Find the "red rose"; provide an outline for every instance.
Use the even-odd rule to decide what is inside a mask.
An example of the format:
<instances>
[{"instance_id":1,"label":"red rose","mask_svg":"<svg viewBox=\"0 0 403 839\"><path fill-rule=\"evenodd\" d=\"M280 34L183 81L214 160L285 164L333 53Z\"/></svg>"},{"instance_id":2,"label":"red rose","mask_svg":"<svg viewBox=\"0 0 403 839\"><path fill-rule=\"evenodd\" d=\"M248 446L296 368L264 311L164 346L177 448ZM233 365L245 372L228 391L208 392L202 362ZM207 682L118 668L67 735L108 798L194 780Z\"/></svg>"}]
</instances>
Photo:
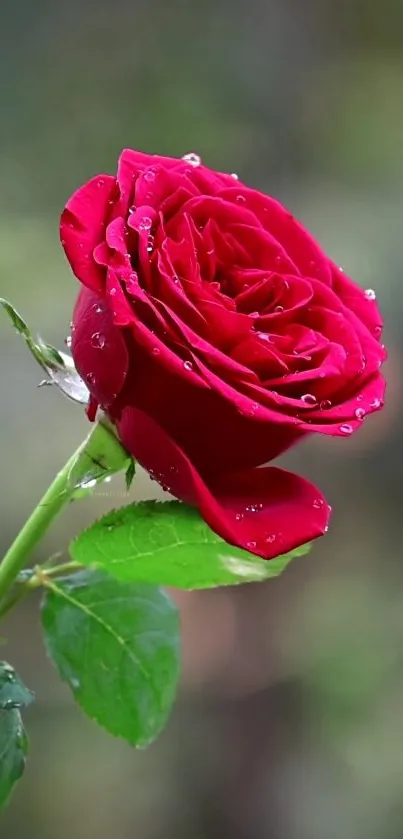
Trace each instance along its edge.
<instances>
[{"instance_id":1,"label":"red rose","mask_svg":"<svg viewBox=\"0 0 403 839\"><path fill-rule=\"evenodd\" d=\"M229 542L269 559L320 535L325 531L330 511L317 489L304 479L274 467L259 468L311 432L347 436L360 426L365 416L383 406L384 382L378 370L386 354L379 342L382 324L373 291L362 291L333 264L310 235L278 202L242 184L233 176L212 172L193 154L178 160L125 150L120 158L116 177L100 174L72 195L61 218L61 239L73 271L82 284L73 317L72 351L76 366L89 388L93 407L99 403L115 423L124 446L159 482L177 497L197 506L210 526Z\"/></svg>"}]
</instances>

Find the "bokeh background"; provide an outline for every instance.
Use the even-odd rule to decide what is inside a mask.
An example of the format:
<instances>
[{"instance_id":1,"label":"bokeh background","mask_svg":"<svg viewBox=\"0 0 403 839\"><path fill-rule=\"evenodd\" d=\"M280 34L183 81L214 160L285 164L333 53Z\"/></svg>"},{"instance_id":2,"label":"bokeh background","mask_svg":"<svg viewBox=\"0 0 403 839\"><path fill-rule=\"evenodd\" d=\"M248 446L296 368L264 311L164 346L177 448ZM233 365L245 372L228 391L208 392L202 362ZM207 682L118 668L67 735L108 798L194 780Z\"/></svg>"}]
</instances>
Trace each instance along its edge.
<instances>
[{"instance_id":1,"label":"bokeh background","mask_svg":"<svg viewBox=\"0 0 403 839\"><path fill-rule=\"evenodd\" d=\"M61 346L67 334L76 287L58 243L58 217L66 199L79 184L97 172L114 171L117 156L124 145L177 156L194 150L212 167L238 173L247 183L275 195L309 226L335 260L364 287L375 288L386 320L388 406L350 440L316 440L288 456L287 463L319 484L335 509L331 530L308 557L296 561L279 580L222 591L175 595L182 612L184 638L182 692L165 734L145 753L110 738L82 716L46 659L40 638L35 597L8 620L9 647L3 652L37 694L37 702L25 715L32 742L28 770L7 811L0 818L0 837L22 839L225 839L400 839L403 835L403 684L402 441L400 366L403 350L402 222L403 218L403 5L401 0L74 0L2 0L0 42L0 288L47 340ZM0 408L1 512L0 548L5 549L46 486L88 429L81 409L49 389L36 389L41 375L3 314L0 318ZM123 485L116 479L108 497L100 495L72 507L55 526L36 556L39 561L66 544L70 536L99 512L125 500ZM150 497L156 488L141 476L130 497Z\"/></svg>"}]
</instances>

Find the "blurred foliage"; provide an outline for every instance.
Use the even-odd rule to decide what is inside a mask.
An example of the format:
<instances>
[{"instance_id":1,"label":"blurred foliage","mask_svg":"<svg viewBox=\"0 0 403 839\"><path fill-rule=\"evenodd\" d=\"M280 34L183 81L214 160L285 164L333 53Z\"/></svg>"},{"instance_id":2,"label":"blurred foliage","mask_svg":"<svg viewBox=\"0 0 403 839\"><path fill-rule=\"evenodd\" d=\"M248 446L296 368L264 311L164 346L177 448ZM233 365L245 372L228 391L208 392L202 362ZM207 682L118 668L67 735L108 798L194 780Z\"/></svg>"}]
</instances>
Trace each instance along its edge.
<instances>
[{"instance_id":1,"label":"blurred foliage","mask_svg":"<svg viewBox=\"0 0 403 839\"><path fill-rule=\"evenodd\" d=\"M22 839L85 839L89 837L230 839L401 839L403 831L401 730L403 719L403 580L400 551L402 463L400 368L403 353L401 255L403 160L403 5L400 0L248 0L171 0L69 0L4 0L0 36L1 104L0 289L48 342L61 346L68 331L76 287L58 243L58 215L70 193L93 173L114 170L117 156L124 145L176 155L195 150L213 167L238 172L245 181L279 197L300 216L339 263L363 286L376 288L387 325L389 406L349 441L318 440L285 458L289 465L317 481L334 507L333 527L309 556L295 561L280 579L235 590L174 595L181 609L184 634L182 699L164 736L147 752L134 753L84 720L49 667L40 644L35 603L28 602L9 620L7 657L36 692L38 702L25 714L32 741L28 772L2 821L1 835ZM4 316L0 321L2 509L1 547L6 547L52 476L87 430L83 412L48 389L36 390L40 375ZM127 498L123 480L117 479L105 491L69 510L40 548L40 559L63 546L86 522ZM140 474L129 496L152 497L156 489Z\"/></svg>"}]
</instances>

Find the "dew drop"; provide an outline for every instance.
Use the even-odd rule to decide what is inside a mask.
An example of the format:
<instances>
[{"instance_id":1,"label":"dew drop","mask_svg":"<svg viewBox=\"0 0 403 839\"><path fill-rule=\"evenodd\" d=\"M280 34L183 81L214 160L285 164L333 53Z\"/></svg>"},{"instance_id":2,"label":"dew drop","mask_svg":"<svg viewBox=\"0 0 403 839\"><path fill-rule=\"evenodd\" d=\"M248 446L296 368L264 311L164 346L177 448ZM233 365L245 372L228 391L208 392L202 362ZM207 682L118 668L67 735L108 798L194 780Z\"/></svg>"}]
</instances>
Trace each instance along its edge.
<instances>
[{"instance_id":1,"label":"dew drop","mask_svg":"<svg viewBox=\"0 0 403 839\"><path fill-rule=\"evenodd\" d=\"M173 279L173 283L176 285L178 285L180 284L180 280L179 276L175 275L174 275L172 279Z\"/></svg>"},{"instance_id":2,"label":"dew drop","mask_svg":"<svg viewBox=\"0 0 403 839\"><path fill-rule=\"evenodd\" d=\"M254 550L257 546L257 545L256 541L247 541L246 544L246 548L249 550Z\"/></svg>"},{"instance_id":3,"label":"dew drop","mask_svg":"<svg viewBox=\"0 0 403 839\"><path fill-rule=\"evenodd\" d=\"M244 518L243 513L237 513L235 516L236 521L240 521Z\"/></svg>"},{"instance_id":4,"label":"dew drop","mask_svg":"<svg viewBox=\"0 0 403 839\"><path fill-rule=\"evenodd\" d=\"M355 416L358 420L362 420L364 419L366 415L366 411L365 408L357 408L355 411Z\"/></svg>"},{"instance_id":5,"label":"dew drop","mask_svg":"<svg viewBox=\"0 0 403 839\"><path fill-rule=\"evenodd\" d=\"M275 306L274 311L276 313L280 313L284 311L284 306L280 305L276 305L278 306Z\"/></svg>"},{"instance_id":6,"label":"dew drop","mask_svg":"<svg viewBox=\"0 0 403 839\"><path fill-rule=\"evenodd\" d=\"M359 402L363 401L363 397L364 398L362 394L361 394L357 396L357 402Z\"/></svg>"},{"instance_id":7,"label":"dew drop","mask_svg":"<svg viewBox=\"0 0 403 839\"><path fill-rule=\"evenodd\" d=\"M379 398L375 398L370 404L370 407L376 410L377 409L381 408L382 404L381 400Z\"/></svg>"},{"instance_id":8,"label":"dew drop","mask_svg":"<svg viewBox=\"0 0 403 839\"><path fill-rule=\"evenodd\" d=\"M349 424L342 424L339 428L339 429L342 434L349 435L353 432L353 427Z\"/></svg>"},{"instance_id":9,"label":"dew drop","mask_svg":"<svg viewBox=\"0 0 403 839\"><path fill-rule=\"evenodd\" d=\"M72 344L72 338L70 334L69 336L67 336L65 340L65 344L68 349L70 349Z\"/></svg>"},{"instance_id":10,"label":"dew drop","mask_svg":"<svg viewBox=\"0 0 403 839\"><path fill-rule=\"evenodd\" d=\"M324 529L324 533L327 533L329 531L329 527L327 524Z\"/></svg>"},{"instance_id":11,"label":"dew drop","mask_svg":"<svg viewBox=\"0 0 403 839\"><path fill-rule=\"evenodd\" d=\"M94 478L82 482L79 484L80 488L85 490L93 488L97 484L97 480Z\"/></svg>"},{"instance_id":12,"label":"dew drop","mask_svg":"<svg viewBox=\"0 0 403 839\"><path fill-rule=\"evenodd\" d=\"M188 371L192 371L193 369L193 365L191 361L185 361L183 365L186 370Z\"/></svg>"},{"instance_id":13,"label":"dew drop","mask_svg":"<svg viewBox=\"0 0 403 839\"><path fill-rule=\"evenodd\" d=\"M114 297L115 296L117 291L116 287L112 287L109 291L109 295L110 297Z\"/></svg>"},{"instance_id":14,"label":"dew drop","mask_svg":"<svg viewBox=\"0 0 403 839\"><path fill-rule=\"evenodd\" d=\"M81 685L80 684L80 680L77 678L74 677L70 679L70 684L73 691L78 691Z\"/></svg>"},{"instance_id":15,"label":"dew drop","mask_svg":"<svg viewBox=\"0 0 403 839\"><path fill-rule=\"evenodd\" d=\"M325 399L321 401L319 406L321 410L325 410L331 408L332 404L330 400L329 399Z\"/></svg>"},{"instance_id":16,"label":"dew drop","mask_svg":"<svg viewBox=\"0 0 403 839\"><path fill-rule=\"evenodd\" d=\"M94 373L92 372L90 372L86 374L85 377L86 380L89 385L94 385L96 381L96 377Z\"/></svg>"},{"instance_id":17,"label":"dew drop","mask_svg":"<svg viewBox=\"0 0 403 839\"><path fill-rule=\"evenodd\" d=\"M265 539L266 543L271 544L273 544L276 540L277 537L276 534L269 534Z\"/></svg>"},{"instance_id":18,"label":"dew drop","mask_svg":"<svg viewBox=\"0 0 403 839\"><path fill-rule=\"evenodd\" d=\"M312 505L314 509L322 509L323 505L324 507L324 501L322 500L324 499L318 498L313 501L313 505Z\"/></svg>"},{"instance_id":19,"label":"dew drop","mask_svg":"<svg viewBox=\"0 0 403 839\"><path fill-rule=\"evenodd\" d=\"M201 157L195 153L190 153L186 154L181 158L195 168L199 167L201 164Z\"/></svg>"},{"instance_id":20,"label":"dew drop","mask_svg":"<svg viewBox=\"0 0 403 839\"><path fill-rule=\"evenodd\" d=\"M143 231L147 231L151 229L152 223L152 219L148 216L143 216L138 223L138 230Z\"/></svg>"},{"instance_id":21,"label":"dew drop","mask_svg":"<svg viewBox=\"0 0 403 839\"><path fill-rule=\"evenodd\" d=\"M93 308L96 314L100 314L103 313L104 310L102 305L98 303L97 303L95 304L94 304Z\"/></svg>"},{"instance_id":22,"label":"dew drop","mask_svg":"<svg viewBox=\"0 0 403 839\"><path fill-rule=\"evenodd\" d=\"M233 179L237 181L239 180L239 176L235 173L231 173L231 175L230 175Z\"/></svg>"},{"instance_id":23,"label":"dew drop","mask_svg":"<svg viewBox=\"0 0 403 839\"><path fill-rule=\"evenodd\" d=\"M152 353L154 356L158 356L160 353L160 349L158 347L154 347L152 351Z\"/></svg>"},{"instance_id":24,"label":"dew drop","mask_svg":"<svg viewBox=\"0 0 403 839\"><path fill-rule=\"evenodd\" d=\"M91 339L91 343L92 347L99 349L101 349L105 346L106 340L105 336L101 333L100 332L96 332L92 335Z\"/></svg>"},{"instance_id":25,"label":"dew drop","mask_svg":"<svg viewBox=\"0 0 403 839\"><path fill-rule=\"evenodd\" d=\"M238 194L236 197L236 202L241 204L245 204L246 202L246 198L242 194Z\"/></svg>"},{"instance_id":26,"label":"dew drop","mask_svg":"<svg viewBox=\"0 0 403 839\"><path fill-rule=\"evenodd\" d=\"M263 504L261 503L254 503L256 504L251 504L246 507L245 510L246 512L255 513L260 512L263 508Z\"/></svg>"},{"instance_id":27,"label":"dew drop","mask_svg":"<svg viewBox=\"0 0 403 839\"><path fill-rule=\"evenodd\" d=\"M307 393L301 396L301 401L310 406L314 406L318 403L316 398L313 394Z\"/></svg>"},{"instance_id":28,"label":"dew drop","mask_svg":"<svg viewBox=\"0 0 403 839\"><path fill-rule=\"evenodd\" d=\"M144 172L143 177L143 178L146 182L151 183L155 181L156 175L156 170L153 168L149 168Z\"/></svg>"},{"instance_id":29,"label":"dew drop","mask_svg":"<svg viewBox=\"0 0 403 839\"><path fill-rule=\"evenodd\" d=\"M105 180L101 178L97 180L97 185L100 189L103 185L104 186L105 181L103 181Z\"/></svg>"},{"instance_id":30,"label":"dew drop","mask_svg":"<svg viewBox=\"0 0 403 839\"><path fill-rule=\"evenodd\" d=\"M256 333L259 339L266 342L271 343L275 342L274 341L274 337L270 334L262 332L261 333L260 331Z\"/></svg>"},{"instance_id":31,"label":"dew drop","mask_svg":"<svg viewBox=\"0 0 403 839\"><path fill-rule=\"evenodd\" d=\"M261 314L257 311L255 311L250 313L249 312L249 317L253 318L254 319L258 318L260 315Z\"/></svg>"},{"instance_id":32,"label":"dew drop","mask_svg":"<svg viewBox=\"0 0 403 839\"><path fill-rule=\"evenodd\" d=\"M372 301L376 300L376 294L374 290L372 289L366 289L364 293L365 297L367 300Z\"/></svg>"}]
</instances>

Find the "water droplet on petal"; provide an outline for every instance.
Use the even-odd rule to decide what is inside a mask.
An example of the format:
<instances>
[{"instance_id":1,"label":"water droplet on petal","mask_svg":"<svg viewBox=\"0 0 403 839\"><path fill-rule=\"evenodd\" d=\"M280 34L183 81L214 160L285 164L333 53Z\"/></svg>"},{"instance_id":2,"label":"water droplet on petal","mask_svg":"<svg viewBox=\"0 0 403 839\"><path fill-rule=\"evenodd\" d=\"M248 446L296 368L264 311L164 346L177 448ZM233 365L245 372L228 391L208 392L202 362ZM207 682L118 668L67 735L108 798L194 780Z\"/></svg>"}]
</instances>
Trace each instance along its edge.
<instances>
[{"instance_id":1,"label":"water droplet on petal","mask_svg":"<svg viewBox=\"0 0 403 839\"><path fill-rule=\"evenodd\" d=\"M237 513L235 516L236 521L240 521L244 518L243 513Z\"/></svg>"},{"instance_id":2,"label":"water droplet on petal","mask_svg":"<svg viewBox=\"0 0 403 839\"><path fill-rule=\"evenodd\" d=\"M256 504L252 504L248 505L245 509L245 512L255 513L260 512L263 508L263 504L261 503L254 503Z\"/></svg>"},{"instance_id":3,"label":"water droplet on petal","mask_svg":"<svg viewBox=\"0 0 403 839\"><path fill-rule=\"evenodd\" d=\"M284 306L280 305L276 305L278 306L275 306L274 311L276 313L280 313L284 311Z\"/></svg>"},{"instance_id":4,"label":"water droplet on petal","mask_svg":"<svg viewBox=\"0 0 403 839\"><path fill-rule=\"evenodd\" d=\"M109 291L109 295L110 297L114 297L115 296L117 291L116 287L112 287Z\"/></svg>"},{"instance_id":5,"label":"water droplet on petal","mask_svg":"<svg viewBox=\"0 0 403 839\"><path fill-rule=\"evenodd\" d=\"M195 153L191 153L185 154L181 159L187 162L191 164L190 165L196 168L201 165L201 157Z\"/></svg>"},{"instance_id":6,"label":"water droplet on petal","mask_svg":"<svg viewBox=\"0 0 403 839\"><path fill-rule=\"evenodd\" d=\"M94 308L95 313L99 314L103 313L104 310L102 305L98 303L97 303L93 305L93 310Z\"/></svg>"},{"instance_id":7,"label":"water droplet on petal","mask_svg":"<svg viewBox=\"0 0 403 839\"><path fill-rule=\"evenodd\" d=\"M143 178L146 182L151 183L155 180L156 176L156 170L153 168L149 168L144 172L143 177Z\"/></svg>"},{"instance_id":8,"label":"water droplet on petal","mask_svg":"<svg viewBox=\"0 0 403 839\"><path fill-rule=\"evenodd\" d=\"M327 533L329 531L329 527L327 524L324 529L324 533Z\"/></svg>"},{"instance_id":9,"label":"water droplet on petal","mask_svg":"<svg viewBox=\"0 0 403 839\"><path fill-rule=\"evenodd\" d=\"M372 289L366 289L364 293L366 299L370 301L374 301L376 298L376 294L374 290Z\"/></svg>"},{"instance_id":10,"label":"water droplet on petal","mask_svg":"<svg viewBox=\"0 0 403 839\"><path fill-rule=\"evenodd\" d=\"M246 199L244 195L240 194L239 193L236 197L236 202L239 203L243 204L246 203Z\"/></svg>"},{"instance_id":11,"label":"water droplet on petal","mask_svg":"<svg viewBox=\"0 0 403 839\"><path fill-rule=\"evenodd\" d=\"M353 431L353 427L349 424L342 424L339 428L340 432L343 434L350 435Z\"/></svg>"},{"instance_id":12,"label":"water droplet on petal","mask_svg":"<svg viewBox=\"0 0 403 839\"><path fill-rule=\"evenodd\" d=\"M96 381L96 377L94 373L92 372L90 372L86 374L85 377L86 380L89 385L94 385Z\"/></svg>"},{"instance_id":13,"label":"water droplet on petal","mask_svg":"<svg viewBox=\"0 0 403 839\"><path fill-rule=\"evenodd\" d=\"M267 536L266 535L265 542L269 544L273 544L276 540L277 537L276 534L271 534Z\"/></svg>"},{"instance_id":14,"label":"water droplet on petal","mask_svg":"<svg viewBox=\"0 0 403 839\"><path fill-rule=\"evenodd\" d=\"M65 342L66 347L70 349L72 344L72 339L71 335L70 335L66 337Z\"/></svg>"},{"instance_id":15,"label":"water droplet on petal","mask_svg":"<svg viewBox=\"0 0 403 839\"><path fill-rule=\"evenodd\" d=\"M239 176L235 173L231 173L230 177L231 176L234 180L239 180Z\"/></svg>"},{"instance_id":16,"label":"water droplet on petal","mask_svg":"<svg viewBox=\"0 0 403 839\"><path fill-rule=\"evenodd\" d=\"M105 183L104 179L100 178L99 180L98 178L97 185L100 189L104 184Z\"/></svg>"},{"instance_id":17,"label":"water droplet on petal","mask_svg":"<svg viewBox=\"0 0 403 839\"><path fill-rule=\"evenodd\" d=\"M255 548L256 550L257 545L256 541L247 541L246 543L246 547L247 549L253 551Z\"/></svg>"},{"instance_id":18,"label":"water droplet on petal","mask_svg":"<svg viewBox=\"0 0 403 839\"><path fill-rule=\"evenodd\" d=\"M106 340L105 336L101 333L100 332L96 332L92 335L91 340L91 345L95 348L101 349L105 346Z\"/></svg>"},{"instance_id":19,"label":"water droplet on petal","mask_svg":"<svg viewBox=\"0 0 403 839\"><path fill-rule=\"evenodd\" d=\"M382 404L381 400L379 398L375 398L370 404L370 407L376 410L377 409L381 408Z\"/></svg>"},{"instance_id":20,"label":"water droplet on petal","mask_svg":"<svg viewBox=\"0 0 403 839\"><path fill-rule=\"evenodd\" d=\"M317 400L315 396L312 394L308 393L301 396L301 401L310 406L314 406L317 404Z\"/></svg>"},{"instance_id":21,"label":"water droplet on petal","mask_svg":"<svg viewBox=\"0 0 403 839\"><path fill-rule=\"evenodd\" d=\"M319 498L318 498L313 501L313 508L316 509L320 509L324 506L324 502L323 499Z\"/></svg>"},{"instance_id":22,"label":"water droplet on petal","mask_svg":"<svg viewBox=\"0 0 403 839\"><path fill-rule=\"evenodd\" d=\"M144 216L139 220L138 225L138 230L143 231L147 231L151 229L152 223L152 219L148 216Z\"/></svg>"},{"instance_id":23,"label":"water droplet on petal","mask_svg":"<svg viewBox=\"0 0 403 839\"><path fill-rule=\"evenodd\" d=\"M325 410L331 408L332 404L330 400L329 399L325 399L321 401L319 406L321 410Z\"/></svg>"},{"instance_id":24,"label":"water droplet on petal","mask_svg":"<svg viewBox=\"0 0 403 839\"><path fill-rule=\"evenodd\" d=\"M362 420L364 419L366 415L366 411L365 408L357 408L355 411L355 416L358 420Z\"/></svg>"},{"instance_id":25,"label":"water droplet on petal","mask_svg":"<svg viewBox=\"0 0 403 839\"><path fill-rule=\"evenodd\" d=\"M158 356L160 353L160 349L158 347L154 347L152 351L152 353L154 356Z\"/></svg>"},{"instance_id":26,"label":"water droplet on petal","mask_svg":"<svg viewBox=\"0 0 403 839\"><path fill-rule=\"evenodd\" d=\"M174 274L173 278L172 278L175 285L179 285L180 284L180 280L179 276L175 275Z\"/></svg>"},{"instance_id":27,"label":"water droplet on petal","mask_svg":"<svg viewBox=\"0 0 403 839\"><path fill-rule=\"evenodd\" d=\"M273 335L266 333L264 333L259 331L257 333L256 332L257 336L260 340L270 343L274 343L274 339Z\"/></svg>"},{"instance_id":28,"label":"water droplet on petal","mask_svg":"<svg viewBox=\"0 0 403 839\"><path fill-rule=\"evenodd\" d=\"M255 311L250 313L249 312L249 317L253 318L254 319L258 318L260 315L261 314L257 311Z\"/></svg>"},{"instance_id":29,"label":"water droplet on petal","mask_svg":"<svg viewBox=\"0 0 403 839\"><path fill-rule=\"evenodd\" d=\"M188 371L192 371L193 369L193 365L191 361L185 361L183 365L186 370Z\"/></svg>"}]
</instances>

